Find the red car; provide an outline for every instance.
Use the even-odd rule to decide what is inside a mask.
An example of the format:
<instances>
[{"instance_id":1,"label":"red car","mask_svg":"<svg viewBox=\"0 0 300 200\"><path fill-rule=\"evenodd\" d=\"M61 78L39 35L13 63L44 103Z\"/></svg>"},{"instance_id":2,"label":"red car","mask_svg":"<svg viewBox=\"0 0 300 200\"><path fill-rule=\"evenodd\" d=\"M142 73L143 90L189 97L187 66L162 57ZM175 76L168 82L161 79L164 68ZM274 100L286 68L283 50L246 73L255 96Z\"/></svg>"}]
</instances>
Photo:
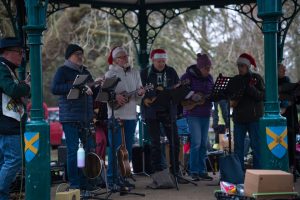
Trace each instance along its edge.
<instances>
[{"instance_id":1,"label":"red car","mask_svg":"<svg viewBox=\"0 0 300 200\"><path fill-rule=\"evenodd\" d=\"M59 108L57 107L51 107L49 108L48 109L48 117L50 128L50 143L52 146L56 146L61 145L61 142L63 133L63 129L61 124L59 121Z\"/></svg>"}]
</instances>

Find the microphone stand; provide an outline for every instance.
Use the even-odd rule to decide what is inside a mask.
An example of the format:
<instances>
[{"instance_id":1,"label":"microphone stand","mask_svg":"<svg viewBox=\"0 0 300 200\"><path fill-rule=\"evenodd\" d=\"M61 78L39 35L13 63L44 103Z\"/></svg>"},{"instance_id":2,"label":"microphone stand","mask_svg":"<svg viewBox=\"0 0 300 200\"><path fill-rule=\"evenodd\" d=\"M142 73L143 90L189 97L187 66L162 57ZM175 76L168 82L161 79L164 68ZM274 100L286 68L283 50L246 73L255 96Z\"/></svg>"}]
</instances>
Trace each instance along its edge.
<instances>
[{"instance_id":1,"label":"microphone stand","mask_svg":"<svg viewBox=\"0 0 300 200\"><path fill-rule=\"evenodd\" d=\"M121 196L129 194L141 196L145 196L145 194L137 193L136 193L129 191L129 188L119 187L118 186L116 182L117 175L116 170L117 172L116 151L116 150L114 138L116 133L115 132L115 124L114 105L116 101L116 94L114 91L110 91L109 97L109 101L110 101L112 106L111 107L112 112L111 117L111 123L109 128L110 128L112 136L112 143L111 141L112 147L112 163L113 167L112 176L112 184L113 184L109 192L108 193L106 198L113 194L111 193L115 193L119 192Z\"/></svg>"},{"instance_id":2,"label":"microphone stand","mask_svg":"<svg viewBox=\"0 0 300 200\"><path fill-rule=\"evenodd\" d=\"M88 146L88 148L86 148L86 150L85 154L87 155L87 151L90 151L91 149L91 144L88 144L89 137L91 137L90 132L88 125L88 95L86 94L86 90L84 87L81 92L84 96L84 121L83 125L84 135L82 135L82 142L84 146ZM107 190L103 193L99 193L91 192L86 189L80 197L82 199L95 199L104 200L108 200L108 196L105 198L97 197L97 196L108 192ZM88 180L85 181L87 181L86 183L88 186ZM85 178L87 179L86 175ZM102 163L101 164L102 166Z\"/></svg>"}]
</instances>

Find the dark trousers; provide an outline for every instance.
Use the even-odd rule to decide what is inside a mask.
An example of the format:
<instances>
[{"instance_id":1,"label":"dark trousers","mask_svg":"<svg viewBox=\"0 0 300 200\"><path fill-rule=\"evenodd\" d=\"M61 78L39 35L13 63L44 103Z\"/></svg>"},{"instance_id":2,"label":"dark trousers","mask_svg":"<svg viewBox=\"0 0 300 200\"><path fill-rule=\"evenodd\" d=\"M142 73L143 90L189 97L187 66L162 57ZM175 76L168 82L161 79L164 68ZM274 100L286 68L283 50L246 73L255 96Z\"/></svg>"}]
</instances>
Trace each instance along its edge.
<instances>
[{"instance_id":1,"label":"dark trousers","mask_svg":"<svg viewBox=\"0 0 300 200\"><path fill-rule=\"evenodd\" d=\"M162 135L161 133L161 129L160 124L161 124L168 139L170 146L169 150L171 171L172 172L173 167L172 162L172 158L173 152L174 150L175 172L176 174L179 170L179 160L178 162L179 154L179 139L177 130L177 126L174 119L173 123L172 124L170 118L169 113L165 112L166 113L158 113L156 119L146 119L147 128L151 139L151 157L152 171L155 172L163 170L162 164L161 153L162 152L161 145L160 136ZM172 143L172 135L174 140L174 146Z\"/></svg>"}]
</instances>

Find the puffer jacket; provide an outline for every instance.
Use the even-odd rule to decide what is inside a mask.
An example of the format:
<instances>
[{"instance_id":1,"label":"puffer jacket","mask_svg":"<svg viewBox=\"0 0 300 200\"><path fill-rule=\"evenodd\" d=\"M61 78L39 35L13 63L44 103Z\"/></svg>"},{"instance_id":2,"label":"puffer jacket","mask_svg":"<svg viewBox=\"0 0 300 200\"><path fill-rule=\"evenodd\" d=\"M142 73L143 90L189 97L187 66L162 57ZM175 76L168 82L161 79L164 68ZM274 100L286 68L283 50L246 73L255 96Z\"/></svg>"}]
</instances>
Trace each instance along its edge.
<instances>
[{"instance_id":1,"label":"puffer jacket","mask_svg":"<svg viewBox=\"0 0 300 200\"><path fill-rule=\"evenodd\" d=\"M84 66L81 71L64 65L58 68L55 75L51 86L51 90L54 95L59 95L59 118L61 123L68 122L77 122L82 123L91 121L93 117L93 97L88 95L80 94L79 99L67 99L67 96L77 75L84 75L84 74L88 75L88 82L92 82L93 80L91 75L89 71Z\"/></svg>"}]
</instances>

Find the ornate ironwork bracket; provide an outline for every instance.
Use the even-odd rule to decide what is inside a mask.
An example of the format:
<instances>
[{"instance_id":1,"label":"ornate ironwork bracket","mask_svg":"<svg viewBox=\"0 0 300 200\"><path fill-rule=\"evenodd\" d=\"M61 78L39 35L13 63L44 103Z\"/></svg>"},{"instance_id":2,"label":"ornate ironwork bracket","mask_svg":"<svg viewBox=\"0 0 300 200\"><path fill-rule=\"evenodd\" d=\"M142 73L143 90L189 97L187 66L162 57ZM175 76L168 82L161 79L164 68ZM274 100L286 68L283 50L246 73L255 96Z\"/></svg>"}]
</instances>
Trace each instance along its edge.
<instances>
[{"instance_id":1,"label":"ornate ironwork bracket","mask_svg":"<svg viewBox=\"0 0 300 200\"><path fill-rule=\"evenodd\" d=\"M51 15L58 11L63 10L70 7L75 7L79 5L77 4L64 4L58 3L50 2L48 3L47 14L47 18Z\"/></svg>"},{"instance_id":2,"label":"ornate ironwork bracket","mask_svg":"<svg viewBox=\"0 0 300 200\"><path fill-rule=\"evenodd\" d=\"M6 10L11 21L11 23L13 27L14 32L17 37L18 33L17 23L17 18L14 14L13 16L14 11L13 13L13 8L11 7L12 5L12 0L1 0Z\"/></svg>"},{"instance_id":3,"label":"ornate ironwork bracket","mask_svg":"<svg viewBox=\"0 0 300 200\"><path fill-rule=\"evenodd\" d=\"M174 9L152 10L147 10L145 14L146 14L146 22L141 21L138 24L139 15L142 14L141 11L137 10L111 8L107 10L102 8L101 10L110 14L119 20L121 24L123 24L129 33L133 40L139 53L141 51L140 46L141 48L140 40L142 35L146 35L146 39L147 47L146 51L149 52L157 36L163 27L173 19L179 15L183 13L187 12L191 10L191 8ZM146 27L146 30L142 30L141 27ZM144 26L140 23L147 23ZM145 33L142 32L145 31Z\"/></svg>"},{"instance_id":4,"label":"ornate ironwork bracket","mask_svg":"<svg viewBox=\"0 0 300 200\"><path fill-rule=\"evenodd\" d=\"M282 3L283 14L280 19L279 26L278 39L279 43L278 50L279 61L281 62L283 59L283 50L287 33L292 22L296 16L300 9L300 4L299 0L284 0Z\"/></svg>"},{"instance_id":5,"label":"ornate ironwork bracket","mask_svg":"<svg viewBox=\"0 0 300 200\"><path fill-rule=\"evenodd\" d=\"M283 0L282 3L283 12L283 16L281 16L278 29L278 60L282 62L283 54L283 50L286 36L290 26L293 20L299 11L300 9L300 4L298 0ZM262 20L257 17L257 5L258 4L255 3L251 4L246 4L231 6L225 6L226 9L232 10L244 15L245 16L251 20L257 25L260 30L262 30Z\"/></svg>"},{"instance_id":6,"label":"ornate ironwork bracket","mask_svg":"<svg viewBox=\"0 0 300 200\"><path fill-rule=\"evenodd\" d=\"M109 8L99 8L100 10L105 12L113 16L123 24L134 42L136 48L139 53L141 50L140 40L142 36L140 35L146 35L146 38L144 38L147 42L147 52L149 52L157 36L162 28L173 19L179 15L192 10L192 8L170 9L153 10L149 10L145 11L146 13L146 22L139 22L139 18L142 11L141 10L133 9ZM62 4L54 2L50 2L48 8L47 13L47 17L58 11L62 10L66 8L79 6L76 4ZM146 27L146 30L142 30L141 27ZM139 23L146 23L144 26ZM145 33L141 32L145 31Z\"/></svg>"}]
</instances>

